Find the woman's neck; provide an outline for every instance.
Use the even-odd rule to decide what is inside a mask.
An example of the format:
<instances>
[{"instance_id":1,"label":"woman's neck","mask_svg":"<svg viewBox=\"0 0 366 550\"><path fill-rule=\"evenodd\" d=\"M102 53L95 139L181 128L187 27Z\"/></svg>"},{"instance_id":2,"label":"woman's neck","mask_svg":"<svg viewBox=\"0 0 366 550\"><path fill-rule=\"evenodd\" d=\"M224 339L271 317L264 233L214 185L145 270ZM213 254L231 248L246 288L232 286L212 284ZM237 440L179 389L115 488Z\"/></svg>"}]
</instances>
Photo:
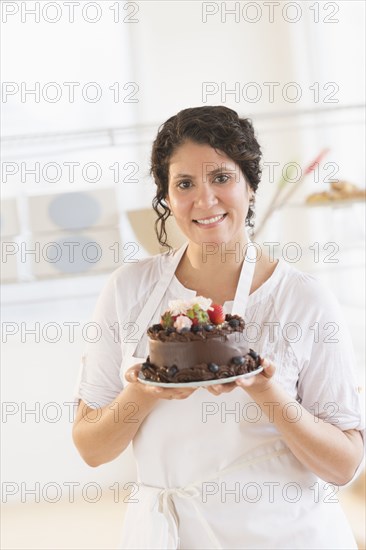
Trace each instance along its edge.
<instances>
[{"instance_id":1,"label":"woman's neck","mask_svg":"<svg viewBox=\"0 0 366 550\"><path fill-rule=\"evenodd\" d=\"M215 245L214 243L206 243L206 245L198 245L190 242L176 271L176 276L183 285L207 297L211 297L216 303L223 303L234 298L247 248L247 240L243 243ZM254 276L250 293L258 289L273 273L279 261L272 261L264 254L260 254L256 262Z\"/></svg>"},{"instance_id":2,"label":"woman's neck","mask_svg":"<svg viewBox=\"0 0 366 550\"><path fill-rule=\"evenodd\" d=\"M245 248L238 243L234 246L229 246L224 244L220 246L213 243L207 243L204 245L196 245L190 242L176 271L176 276L181 283L187 288L194 290L199 294L210 298L217 303L222 303L234 299L235 294L245 254Z\"/></svg>"},{"instance_id":3,"label":"woman's neck","mask_svg":"<svg viewBox=\"0 0 366 550\"><path fill-rule=\"evenodd\" d=\"M244 260L247 248L247 241L243 240L228 244L229 243L222 243L220 244L207 242L207 243L198 244L190 242L186 250L185 259L189 266L193 269L208 272L218 269L226 271L231 271L237 268L240 270L240 267Z\"/></svg>"}]
</instances>

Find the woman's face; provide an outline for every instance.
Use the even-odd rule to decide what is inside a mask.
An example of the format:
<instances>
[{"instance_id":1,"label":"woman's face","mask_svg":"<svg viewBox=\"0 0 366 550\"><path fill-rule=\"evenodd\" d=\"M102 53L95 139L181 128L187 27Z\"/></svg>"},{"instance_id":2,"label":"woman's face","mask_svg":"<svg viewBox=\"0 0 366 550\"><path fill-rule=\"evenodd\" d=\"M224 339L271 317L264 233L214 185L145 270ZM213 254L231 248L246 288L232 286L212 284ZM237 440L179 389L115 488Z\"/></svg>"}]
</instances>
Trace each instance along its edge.
<instances>
[{"instance_id":1,"label":"woman's face","mask_svg":"<svg viewBox=\"0 0 366 550\"><path fill-rule=\"evenodd\" d=\"M179 227L189 240L200 245L206 242L219 244L224 243L246 242L245 221L248 211L250 198L253 194L248 185L238 165L221 151L217 151L207 144L198 144L188 140L176 150L170 159L168 192L167 201Z\"/></svg>"}]
</instances>

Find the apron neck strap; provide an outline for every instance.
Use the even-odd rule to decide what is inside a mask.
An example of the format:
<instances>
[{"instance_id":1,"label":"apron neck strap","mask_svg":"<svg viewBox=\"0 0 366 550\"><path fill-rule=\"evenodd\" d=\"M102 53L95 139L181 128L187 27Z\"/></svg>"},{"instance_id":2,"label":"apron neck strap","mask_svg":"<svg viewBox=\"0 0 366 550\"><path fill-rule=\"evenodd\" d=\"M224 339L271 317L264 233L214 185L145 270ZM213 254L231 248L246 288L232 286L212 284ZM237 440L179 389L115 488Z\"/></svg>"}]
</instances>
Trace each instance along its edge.
<instances>
[{"instance_id":1,"label":"apron neck strap","mask_svg":"<svg viewBox=\"0 0 366 550\"><path fill-rule=\"evenodd\" d=\"M145 304L135 322L138 329L136 336L136 345L134 345L134 352L143 335L147 329L152 318L173 278L177 267L188 245L187 241L182 247L177 250L175 256L172 261L167 267L163 273L160 279L155 286L149 298Z\"/></svg>"},{"instance_id":2,"label":"apron neck strap","mask_svg":"<svg viewBox=\"0 0 366 550\"><path fill-rule=\"evenodd\" d=\"M232 310L232 314L237 314L244 317L248 299L253 280L257 256L257 252L256 245L249 240L246 246L246 252L238 283L235 296Z\"/></svg>"}]
</instances>

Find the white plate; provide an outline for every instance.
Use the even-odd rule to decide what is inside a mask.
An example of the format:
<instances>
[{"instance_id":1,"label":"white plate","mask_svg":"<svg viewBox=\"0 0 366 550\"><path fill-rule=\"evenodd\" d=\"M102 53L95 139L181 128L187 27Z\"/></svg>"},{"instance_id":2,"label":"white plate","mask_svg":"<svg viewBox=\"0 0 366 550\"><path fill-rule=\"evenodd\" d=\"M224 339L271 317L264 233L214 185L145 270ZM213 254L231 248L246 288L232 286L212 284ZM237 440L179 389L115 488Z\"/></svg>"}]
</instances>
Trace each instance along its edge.
<instances>
[{"instance_id":1,"label":"white plate","mask_svg":"<svg viewBox=\"0 0 366 550\"><path fill-rule=\"evenodd\" d=\"M253 376L258 374L264 370L262 366L257 369L251 372L245 374L224 378L212 380L200 381L196 381L184 383L169 383L155 382L142 378L143 375L141 371L139 372L138 377L138 381L144 384L151 386L167 388L180 388L199 387L203 387L220 384L224 384L228 383L233 382L238 379L242 379L249 378Z\"/></svg>"}]
</instances>

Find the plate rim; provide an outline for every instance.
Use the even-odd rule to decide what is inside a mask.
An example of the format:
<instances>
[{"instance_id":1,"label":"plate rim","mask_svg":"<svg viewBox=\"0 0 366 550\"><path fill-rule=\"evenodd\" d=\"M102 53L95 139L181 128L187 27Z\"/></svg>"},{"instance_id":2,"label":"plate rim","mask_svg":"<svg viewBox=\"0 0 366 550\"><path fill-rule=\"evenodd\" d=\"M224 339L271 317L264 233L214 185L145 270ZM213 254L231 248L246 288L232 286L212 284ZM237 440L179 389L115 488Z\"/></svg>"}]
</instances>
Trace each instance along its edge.
<instances>
[{"instance_id":1,"label":"plate rim","mask_svg":"<svg viewBox=\"0 0 366 550\"><path fill-rule=\"evenodd\" d=\"M171 388L204 387L213 385L224 384L230 383L242 378L249 378L256 375L260 373L265 369L262 365L255 370L250 372L235 376L226 378L210 380L203 381L199 381L176 383L155 382L140 378L141 370L138 374L137 379L139 382L148 386L156 387Z\"/></svg>"}]
</instances>

